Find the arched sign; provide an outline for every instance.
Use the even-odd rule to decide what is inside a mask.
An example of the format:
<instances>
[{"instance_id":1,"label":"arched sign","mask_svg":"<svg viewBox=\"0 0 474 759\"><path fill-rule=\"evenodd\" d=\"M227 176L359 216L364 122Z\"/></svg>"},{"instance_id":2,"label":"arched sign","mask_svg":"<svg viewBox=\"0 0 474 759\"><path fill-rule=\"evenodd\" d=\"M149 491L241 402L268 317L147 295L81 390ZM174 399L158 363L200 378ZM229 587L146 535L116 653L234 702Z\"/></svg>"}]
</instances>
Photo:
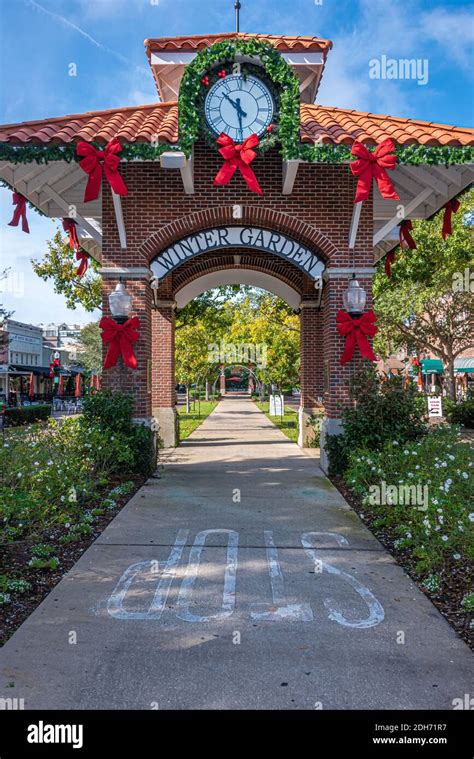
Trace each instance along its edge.
<instances>
[{"instance_id":1,"label":"arched sign","mask_svg":"<svg viewBox=\"0 0 474 759\"><path fill-rule=\"evenodd\" d=\"M323 273L325 265L313 251L283 233L256 227L230 226L203 230L188 236L176 242L158 255L151 265L151 269L156 277L161 280L185 262L197 256L215 250L243 248L252 249L274 254L292 263L313 279L318 279Z\"/></svg>"}]
</instances>

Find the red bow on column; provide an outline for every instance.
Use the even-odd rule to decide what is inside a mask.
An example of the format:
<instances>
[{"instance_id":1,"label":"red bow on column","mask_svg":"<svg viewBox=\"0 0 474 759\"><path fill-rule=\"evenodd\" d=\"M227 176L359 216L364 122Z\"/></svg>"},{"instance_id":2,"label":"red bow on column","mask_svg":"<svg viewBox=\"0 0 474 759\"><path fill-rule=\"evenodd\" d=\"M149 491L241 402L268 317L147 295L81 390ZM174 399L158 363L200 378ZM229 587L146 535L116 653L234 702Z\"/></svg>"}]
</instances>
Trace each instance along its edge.
<instances>
[{"instance_id":1,"label":"red bow on column","mask_svg":"<svg viewBox=\"0 0 474 759\"><path fill-rule=\"evenodd\" d=\"M61 220L65 232L69 233L69 239L68 243L71 250L77 250L79 247L79 242L77 234L76 223L74 220L66 217Z\"/></svg>"},{"instance_id":2,"label":"red bow on column","mask_svg":"<svg viewBox=\"0 0 474 759\"><path fill-rule=\"evenodd\" d=\"M400 200L385 170L394 170L397 158L392 154L395 147L392 139L387 139L378 145L372 154L362 143L355 141L350 152L358 158L350 164L351 171L358 179L354 203L367 200L371 189L372 180L375 179L383 199Z\"/></svg>"},{"instance_id":3,"label":"red bow on column","mask_svg":"<svg viewBox=\"0 0 474 759\"><path fill-rule=\"evenodd\" d=\"M413 225L411 220L405 220L400 223L399 228L399 241L400 247L403 251L404 243L405 241L410 249L416 249L416 244L411 234L410 234L413 229Z\"/></svg>"},{"instance_id":4,"label":"red bow on column","mask_svg":"<svg viewBox=\"0 0 474 759\"><path fill-rule=\"evenodd\" d=\"M339 310L336 317L337 329L340 335L346 337L344 352L340 360L340 364L343 365L352 359L356 343L362 356L372 361L376 361L377 359L367 338L368 336L372 337L377 333L378 329L375 323L376 319L375 313L371 310L364 313L361 317L354 319L344 310Z\"/></svg>"},{"instance_id":5,"label":"red bow on column","mask_svg":"<svg viewBox=\"0 0 474 759\"><path fill-rule=\"evenodd\" d=\"M444 213L442 231L442 237L445 242L447 235L452 235L452 214L457 212L460 206L460 202L456 199L452 199L445 204L444 209L445 209Z\"/></svg>"},{"instance_id":6,"label":"red bow on column","mask_svg":"<svg viewBox=\"0 0 474 759\"><path fill-rule=\"evenodd\" d=\"M84 202L88 202L98 198L101 186L103 171L113 191L119 195L128 195L128 190L118 170L120 159L116 154L121 152L122 147L119 141L115 138L108 142L104 150L99 150L89 143L82 141L77 144L76 153L80 156L85 156L79 163L80 166L89 176L84 196Z\"/></svg>"},{"instance_id":7,"label":"red bow on column","mask_svg":"<svg viewBox=\"0 0 474 759\"><path fill-rule=\"evenodd\" d=\"M252 148L258 146L259 140L257 135L253 134L249 137L241 144L236 144L226 133L221 133L217 140L218 144L224 146L218 150L225 161L215 178L213 184L216 185L226 185L232 178L237 168L239 169L250 191L263 195L256 176L250 167L250 163L256 158L257 154Z\"/></svg>"},{"instance_id":8,"label":"red bow on column","mask_svg":"<svg viewBox=\"0 0 474 759\"><path fill-rule=\"evenodd\" d=\"M102 317L100 321L99 325L102 330L101 337L104 343L109 344L109 346L103 366L104 370L116 366L119 355L121 355L125 365L133 369L138 368L137 360L133 350L133 345L139 338L140 334L139 332L140 322L138 316L127 320L124 324L119 324L113 320L107 317Z\"/></svg>"},{"instance_id":9,"label":"red bow on column","mask_svg":"<svg viewBox=\"0 0 474 759\"><path fill-rule=\"evenodd\" d=\"M12 202L16 207L14 211L12 219L8 225L11 226L18 226L19 221L21 217L22 223L22 231L29 234L29 227L26 215L26 198L22 195L14 191L12 197Z\"/></svg>"}]
</instances>

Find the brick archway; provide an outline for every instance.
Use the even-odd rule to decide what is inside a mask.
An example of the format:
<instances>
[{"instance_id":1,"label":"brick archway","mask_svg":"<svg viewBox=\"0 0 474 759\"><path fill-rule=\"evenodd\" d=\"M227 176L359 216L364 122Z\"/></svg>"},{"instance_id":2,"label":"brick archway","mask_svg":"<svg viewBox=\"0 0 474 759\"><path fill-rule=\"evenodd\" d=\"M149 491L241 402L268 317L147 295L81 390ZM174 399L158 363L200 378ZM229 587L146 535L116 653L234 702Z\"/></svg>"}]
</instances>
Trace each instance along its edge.
<instances>
[{"instance_id":1,"label":"brick archway","mask_svg":"<svg viewBox=\"0 0 474 759\"><path fill-rule=\"evenodd\" d=\"M179 218L152 233L139 248L138 254L141 259L149 262L161 252L171 245L189 234L213 227L239 225L252 225L269 229L289 235L308 247L314 249L326 263L337 258L340 253L330 239L315 227L289 214L266 207L244 205L240 206L242 214L238 219L234 217L234 206L227 205L204 209Z\"/></svg>"}]
</instances>

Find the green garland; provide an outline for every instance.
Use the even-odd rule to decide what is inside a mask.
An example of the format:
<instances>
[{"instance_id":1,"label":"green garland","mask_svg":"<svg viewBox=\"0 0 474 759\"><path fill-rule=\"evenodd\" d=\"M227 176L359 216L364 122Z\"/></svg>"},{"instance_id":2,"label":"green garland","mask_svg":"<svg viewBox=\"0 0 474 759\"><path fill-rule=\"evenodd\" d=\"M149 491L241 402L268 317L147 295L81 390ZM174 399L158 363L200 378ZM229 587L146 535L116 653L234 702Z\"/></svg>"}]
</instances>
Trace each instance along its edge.
<instances>
[{"instance_id":1,"label":"green garland","mask_svg":"<svg viewBox=\"0 0 474 759\"><path fill-rule=\"evenodd\" d=\"M299 83L295 74L275 48L257 39L235 39L216 43L209 48L201 50L191 64L187 66L181 82L178 105L179 117L179 145L186 155L190 157L194 144L202 132L201 111L200 106L206 86L202 81L205 76L209 76L213 69L219 65L225 68L233 63L237 54L260 61L267 76L279 93L278 123L275 130L279 136L273 133L260 141L262 150L268 149L279 141L285 149L290 150L299 144L300 115L299 102Z\"/></svg>"},{"instance_id":2,"label":"green garland","mask_svg":"<svg viewBox=\"0 0 474 759\"><path fill-rule=\"evenodd\" d=\"M196 58L187 66L181 82L179 100L179 137L177 145L144 143L123 144L120 156L123 162L139 160L156 160L162 153L170 151L183 151L187 157L191 156L194 144L202 134L209 143L209 136L202 127L202 101L207 88L202 81L205 76L212 78L218 65L224 68L232 66L237 54L260 61L268 78L279 92L279 108L274 130L262 138L258 149L260 153L277 146L284 160L300 160L311 163L342 164L351 161L353 157L347 145L308 144L300 143L300 107L299 84L297 77L278 51L272 45L257 39L236 39L217 43L198 52ZM417 145L404 146L396 145L395 151L398 163L408 165L445 165L474 163L474 146L455 147L432 147ZM64 145L28 145L14 146L0 142L0 160L15 164L34 162L42 164L60 160L71 162L80 160L76 155L76 145L72 143ZM91 143L100 149L104 146Z\"/></svg>"}]
</instances>

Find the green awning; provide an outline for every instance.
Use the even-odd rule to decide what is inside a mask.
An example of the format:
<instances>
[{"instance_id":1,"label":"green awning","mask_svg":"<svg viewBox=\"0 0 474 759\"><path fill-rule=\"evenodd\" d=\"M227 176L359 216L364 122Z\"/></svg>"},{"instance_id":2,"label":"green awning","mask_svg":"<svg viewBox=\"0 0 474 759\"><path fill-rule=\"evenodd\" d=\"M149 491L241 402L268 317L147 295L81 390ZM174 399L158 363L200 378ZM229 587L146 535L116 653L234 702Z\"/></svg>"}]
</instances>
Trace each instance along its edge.
<instances>
[{"instance_id":1,"label":"green awning","mask_svg":"<svg viewBox=\"0 0 474 759\"><path fill-rule=\"evenodd\" d=\"M454 364L454 369L455 373L460 373L458 374L467 373L474 373L474 358L458 358L460 359L455 359Z\"/></svg>"},{"instance_id":2,"label":"green awning","mask_svg":"<svg viewBox=\"0 0 474 759\"><path fill-rule=\"evenodd\" d=\"M432 374L436 373L439 374L443 374L444 372L442 361L438 359L422 359L420 363L422 368L422 374Z\"/></svg>"}]
</instances>

